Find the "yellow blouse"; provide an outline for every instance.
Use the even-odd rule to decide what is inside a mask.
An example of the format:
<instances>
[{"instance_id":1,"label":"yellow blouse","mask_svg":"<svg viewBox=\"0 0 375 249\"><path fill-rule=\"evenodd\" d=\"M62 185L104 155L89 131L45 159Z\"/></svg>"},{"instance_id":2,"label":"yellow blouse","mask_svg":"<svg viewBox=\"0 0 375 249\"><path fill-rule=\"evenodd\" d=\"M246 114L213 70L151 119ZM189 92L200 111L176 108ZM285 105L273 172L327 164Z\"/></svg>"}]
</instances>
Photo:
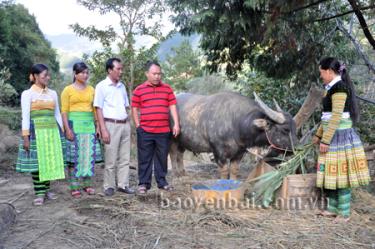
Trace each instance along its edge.
<instances>
[{"instance_id":1,"label":"yellow blouse","mask_svg":"<svg viewBox=\"0 0 375 249\"><path fill-rule=\"evenodd\" d=\"M72 85L68 85L70 86L65 87L61 95L61 106L62 104L61 111L62 113L75 112L92 112L94 111L93 104L95 89L91 86L87 86L85 89L81 90L77 89Z\"/></svg>"}]
</instances>

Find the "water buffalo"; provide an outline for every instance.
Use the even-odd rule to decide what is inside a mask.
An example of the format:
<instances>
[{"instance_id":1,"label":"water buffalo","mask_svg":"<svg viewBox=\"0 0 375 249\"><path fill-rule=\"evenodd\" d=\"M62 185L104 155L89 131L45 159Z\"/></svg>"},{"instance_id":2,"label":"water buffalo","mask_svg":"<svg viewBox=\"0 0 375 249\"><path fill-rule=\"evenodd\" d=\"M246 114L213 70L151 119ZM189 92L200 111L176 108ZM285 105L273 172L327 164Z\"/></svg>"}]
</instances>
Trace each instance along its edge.
<instances>
[{"instance_id":1,"label":"water buffalo","mask_svg":"<svg viewBox=\"0 0 375 249\"><path fill-rule=\"evenodd\" d=\"M184 93L177 96L177 106L180 120L181 134L172 140L170 152L172 168L176 176L180 176L185 174L183 163L183 154L186 149L195 153L212 152L219 167L221 178L226 179L229 177L236 180L239 168L239 162L248 148L256 146L273 146L272 153L282 153L286 149L291 149L296 139L296 128L294 120L290 114L282 111L276 103L277 111L271 109L255 94L255 101L249 98L233 92L223 92L207 96Z\"/></svg>"}]
</instances>

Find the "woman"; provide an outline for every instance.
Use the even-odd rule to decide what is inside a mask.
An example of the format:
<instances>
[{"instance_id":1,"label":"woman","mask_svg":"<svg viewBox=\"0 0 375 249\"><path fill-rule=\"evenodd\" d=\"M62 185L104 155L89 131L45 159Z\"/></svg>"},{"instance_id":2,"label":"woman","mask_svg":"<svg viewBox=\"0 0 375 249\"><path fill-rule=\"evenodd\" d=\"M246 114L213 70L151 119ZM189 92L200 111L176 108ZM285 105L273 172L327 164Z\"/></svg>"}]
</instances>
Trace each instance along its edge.
<instances>
[{"instance_id":1,"label":"woman","mask_svg":"<svg viewBox=\"0 0 375 249\"><path fill-rule=\"evenodd\" d=\"M58 98L56 92L47 87L50 77L48 67L42 64L36 64L32 66L29 78L32 85L30 89L24 91L21 96L22 120L22 132L23 140L20 144L18 157L16 166L16 170L20 172L30 172L32 175L35 193L37 198L33 201L34 205L43 205L45 198L50 199L56 199L56 195L50 192L50 180L65 179L63 156L63 144L61 138L62 121L59 109Z\"/></svg>"},{"instance_id":2,"label":"woman","mask_svg":"<svg viewBox=\"0 0 375 249\"><path fill-rule=\"evenodd\" d=\"M72 197L81 197L81 190L84 190L87 194L92 195L96 193L93 187L92 178L94 174L94 168L95 162L101 161L100 145L97 138L99 135L99 129L96 122L96 115L94 111L93 102L95 89L91 86L87 85L89 74L88 68L84 62L74 64L73 69L74 76L72 85L66 86L61 95L62 109L62 117L67 140L67 145L66 160L68 164L70 179L70 188Z\"/></svg>"},{"instance_id":3,"label":"woman","mask_svg":"<svg viewBox=\"0 0 375 249\"><path fill-rule=\"evenodd\" d=\"M325 84L326 93L323 99L323 106L322 121L313 141L320 145L319 149L320 153L317 168L317 187L324 188L327 198L327 210L321 212L322 215L336 217L335 221L348 221L350 216L351 188L367 185L370 179L367 162L362 144L358 136L351 125L359 120L359 111L354 88L344 65L334 58L329 57L323 59L320 63L320 76Z\"/></svg>"}]
</instances>

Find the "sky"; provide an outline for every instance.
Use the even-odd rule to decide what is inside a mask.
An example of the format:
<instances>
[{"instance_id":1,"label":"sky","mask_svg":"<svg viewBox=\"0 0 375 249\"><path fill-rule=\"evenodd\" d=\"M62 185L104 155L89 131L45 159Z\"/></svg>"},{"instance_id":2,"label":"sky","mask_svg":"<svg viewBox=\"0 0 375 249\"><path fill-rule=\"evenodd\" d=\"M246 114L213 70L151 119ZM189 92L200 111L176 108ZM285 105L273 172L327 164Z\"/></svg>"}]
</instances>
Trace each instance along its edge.
<instances>
[{"instance_id":1,"label":"sky","mask_svg":"<svg viewBox=\"0 0 375 249\"><path fill-rule=\"evenodd\" d=\"M89 10L82 6L76 3L76 0L16 0L16 3L21 3L28 9L30 13L34 15L43 33L49 35L70 34L74 34L73 30L69 28L70 24L78 23L83 26L94 25L99 28L103 28L109 25L118 23L118 18L113 14L108 14L101 16L97 13Z\"/></svg>"},{"instance_id":2,"label":"sky","mask_svg":"<svg viewBox=\"0 0 375 249\"><path fill-rule=\"evenodd\" d=\"M84 27L91 25L94 25L96 28L103 29L111 24L116 29L120 28L118 25L119 19L116 15L111 13L103 15L100 15L98 12L90 11L84 7L78 4L76 0L15 0L16 3L22 4L29 10L30 14L34 15L40 28L44 34L50 37L65 34L74 34L73 30L68 26L77 23ZM154 41L150 38L146 37L138 40L136 46L144 46L149 47ZM173 25L168 20L168 13L163 21L164 27L163 33L167 34L172 29ZM101 45L97 42L90 42L91 46L93 45L96 47ZM81 42L89 43L85 40L79 39ZM51 45L54 45L53 40ZM79 44L78 39L77 44Z\"/></svg>"}]
</instances>

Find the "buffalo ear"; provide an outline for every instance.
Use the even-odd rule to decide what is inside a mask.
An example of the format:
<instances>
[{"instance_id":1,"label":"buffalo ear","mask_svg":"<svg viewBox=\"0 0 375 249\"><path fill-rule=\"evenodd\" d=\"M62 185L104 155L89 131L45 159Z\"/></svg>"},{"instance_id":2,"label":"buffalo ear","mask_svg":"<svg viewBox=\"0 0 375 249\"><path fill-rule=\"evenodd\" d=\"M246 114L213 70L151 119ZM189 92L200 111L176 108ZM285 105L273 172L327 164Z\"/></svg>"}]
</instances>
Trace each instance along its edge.
<instances>
[{"instance_id":1,"label":"buffalo ear","mask_svg":"<svg viewBox=\"0 0 375 249\"><path fill-rule=\"evenodd\" d=\"M253 119L253 124L257 127L263 129L269 128L268 127L268 123L266 119L255 119L254 121Z\"/></svg>"}]
</instances>

